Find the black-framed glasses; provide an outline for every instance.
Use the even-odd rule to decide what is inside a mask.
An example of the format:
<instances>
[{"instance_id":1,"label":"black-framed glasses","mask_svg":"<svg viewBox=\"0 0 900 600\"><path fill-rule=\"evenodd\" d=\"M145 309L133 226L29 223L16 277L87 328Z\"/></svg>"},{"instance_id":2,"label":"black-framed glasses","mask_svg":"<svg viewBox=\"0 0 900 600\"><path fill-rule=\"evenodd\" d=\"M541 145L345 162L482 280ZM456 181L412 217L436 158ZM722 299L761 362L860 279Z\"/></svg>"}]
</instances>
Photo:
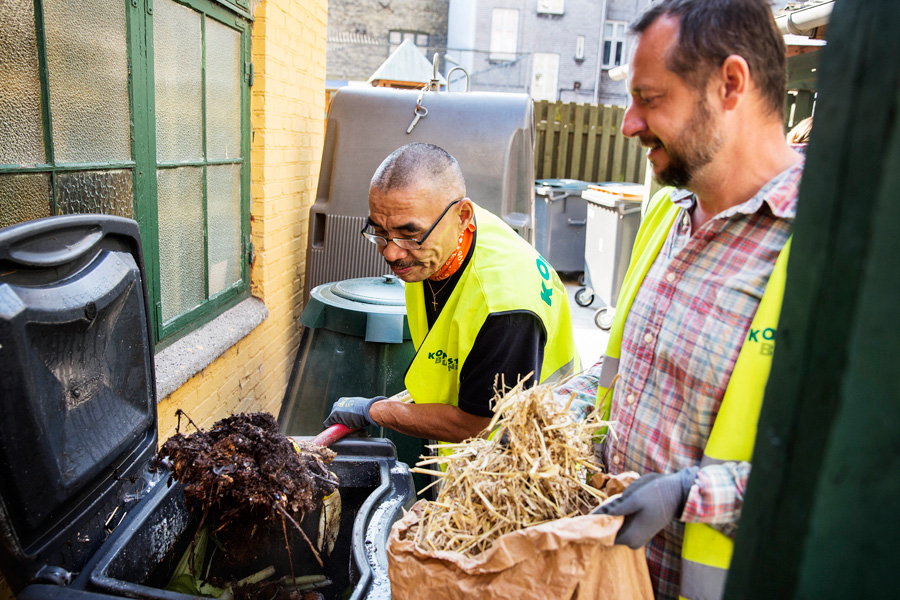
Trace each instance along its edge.
<instances>
[{"instance_id":1,"label":"black-framed glasses","mask_svg":"<svg viewBox=\"0 0 900 600\"><path fill-rule=\"evenodd\" d=\"M451 207L463 200L465 198L459 198L449 203L442 213L423 235L420 239L406 238L387 238L365 231L370 227L370 223L366 224L361 233L367 240L380 247L386 247L389 242L393 242L399 247L406 250L414 250L420 248L430 234L436 227Z\"/></svg>"}]
</instances>

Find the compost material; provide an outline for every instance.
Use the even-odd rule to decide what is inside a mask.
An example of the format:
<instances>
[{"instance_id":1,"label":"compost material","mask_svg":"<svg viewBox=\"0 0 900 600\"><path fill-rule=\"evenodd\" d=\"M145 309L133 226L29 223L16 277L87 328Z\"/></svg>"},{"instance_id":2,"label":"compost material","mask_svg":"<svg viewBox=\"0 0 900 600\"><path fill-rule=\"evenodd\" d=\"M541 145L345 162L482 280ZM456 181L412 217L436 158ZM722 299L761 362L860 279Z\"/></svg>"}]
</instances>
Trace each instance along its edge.
<instances>
[{"instance_id":1,"label":"compost material","mask_svg":"<svg viewBox=\"0 0 900 600\"><path fill-rule=\"evenodd\" d=\"M594 454L594 437L608 426L596 410L585 420L573 421L567 407L559 403L547 385L523 389L518 386L496 401L495 414L488 430L494 433L489 437L472 438L461 443L435 446L445 454L418 463L415 471L440 477L440 487L437 499L424 505L420 525L416 531L416 541L422 549L452 551L474 556L484 551L499 537L516 530L564 518L584 515L606 498L608 494L589 483L592 476L602 472L602 467ZM444 470L426 470L422 466L440 464Z\"/></svg>"},{"instance_id":2,"label":"compost material","mask_svg":"<svg viewBox=\"0 0 900 600\"><path fill-rule=\"evenodd\" d=\"M450 453L420 462L418 470L438 477L441 485L435 502L419 501L392 529L388 545L389 572L394 600L557 599L597 600L602 599L651 600L653 596L644 552L613 544L623 517L589 514L592 509L632 481L637 475L605 476L595 455L594 444L611 429L596 410L584 420L573 421L567 408L546 385L524 390L518 387L497 400L489 436L438 447ZM443 470L421 468L439 464ZM428 587L416 582L429 581Z\"/></svg>"},{"instance_id":3,"label":"compost material","mask_svg":"<svg viewBox=\"0 0 900 600\"><path fill-rule=\"evenodd\" d=\"M158 456L170 465L175 479L183 484L187 507L199 518L201 530L205 524L224 552L217 560L223 566L236 567L259 560L260 547L266 552L275 547L289 559L288 575L295 576L288 540L288 531L299 533L321 567L322 559L300 525L306 516L316 511L323 499L337 489L340 481L327 467L337 455L324 447L302 441L298 443L280 433L274 417L267 413L242 413L220 420L208 431L198 430L188 436L178 432L163 444Z\"/></svg>"}]
</instances>

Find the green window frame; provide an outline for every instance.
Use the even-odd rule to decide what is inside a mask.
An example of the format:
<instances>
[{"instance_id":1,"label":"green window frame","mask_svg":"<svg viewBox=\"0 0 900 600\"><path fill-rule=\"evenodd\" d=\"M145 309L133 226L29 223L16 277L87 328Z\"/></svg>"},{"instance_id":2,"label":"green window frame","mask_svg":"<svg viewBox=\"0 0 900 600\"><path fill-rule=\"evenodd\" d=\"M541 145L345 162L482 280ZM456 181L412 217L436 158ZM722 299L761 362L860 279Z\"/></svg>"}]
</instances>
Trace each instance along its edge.
<instances>
[{"instance_id":1,"label":"green window frame","mask_svg":"<svg viewBox=\"0 0 900 600\"><path fill-rule=\"evenodd\" d=\"M140 224L155 341L160 349L249 296L250 226L250 148L251 22L247 0L93 0L89 4L64 0L5 0L6 21L0 36L0 64L6 64L7 94L0 101L0 226L57 214L97 212L134 218Z\"/></svg>"}]
</instances>

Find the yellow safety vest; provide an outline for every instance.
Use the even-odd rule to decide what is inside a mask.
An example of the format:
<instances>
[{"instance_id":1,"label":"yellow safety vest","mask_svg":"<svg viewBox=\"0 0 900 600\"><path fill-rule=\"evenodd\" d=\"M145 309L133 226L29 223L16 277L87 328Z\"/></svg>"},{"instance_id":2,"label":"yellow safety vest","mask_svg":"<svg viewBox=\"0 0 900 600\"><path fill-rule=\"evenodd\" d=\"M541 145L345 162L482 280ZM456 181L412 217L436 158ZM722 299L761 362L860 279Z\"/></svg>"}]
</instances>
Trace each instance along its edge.
<instances>
[{"instance_id":1,"label":"yellow safety vest","mask_svg":"<svg viewBox=\"0 0 900 600\"><path fill-rule=\"evenodd\" d=\"M701 466L725 462L750 460L755 440L757 423L771 364L784 290L790 243L789 239L777 259L756 313L740 351L704 452ZM608 419L613 391L610 387L618 370L624 324L637 291L663 245L680 211L670 200L673 188L665 188L656 194L638 232L632 257L619 296L619 300L601 372L598 402L602 403L604 414ZM734 543L729 537L703 523L686 523L682 552L681 598L688 600L707 600L722 598Z\"/></svg>"},{"instance_id":2,"label":"yellow safety vest","mask_svg":"<svg viewBox=\"0 0 900 600\"><path fill-rule=\"evenodd\" d=\"M566 291L557 274L542 256L498 217L476 205L475 210L477 229L474 253L432 328L428 329L423 283L408 283L405 290L408 320L412 339L417 351L405 377L406 388L416 403L431 403L458 404L459 374L486 319L491 314L515 312L530 312L540 320L546 336L540 381L550 381L580 370L573 332L570 309ZM518 382L507 381L509 388Z\"/></svg>"}]
</instances>

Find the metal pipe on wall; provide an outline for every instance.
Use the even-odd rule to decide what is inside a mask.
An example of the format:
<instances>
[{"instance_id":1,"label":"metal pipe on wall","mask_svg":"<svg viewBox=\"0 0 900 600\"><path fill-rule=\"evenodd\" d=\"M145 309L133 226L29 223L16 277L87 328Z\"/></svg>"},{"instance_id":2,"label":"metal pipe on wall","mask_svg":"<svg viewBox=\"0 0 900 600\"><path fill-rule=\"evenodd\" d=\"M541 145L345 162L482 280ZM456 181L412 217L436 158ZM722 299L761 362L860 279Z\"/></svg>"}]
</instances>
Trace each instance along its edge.
<instances>
[{"instance_id":1,"label":"metal pipe on wall","mask_svg":"<svg viewBox=\"0 0 900 600\"><path fill-rule=\"evenodd\" d=\"M600 32L598 44L598 49L597 62L594 86L593 99L593 104L599 104L599 94L603 60L603 52L604 36L608 4L608 0L603 0L601 11L600 26Z\"/></svg>"}]
</instances>

